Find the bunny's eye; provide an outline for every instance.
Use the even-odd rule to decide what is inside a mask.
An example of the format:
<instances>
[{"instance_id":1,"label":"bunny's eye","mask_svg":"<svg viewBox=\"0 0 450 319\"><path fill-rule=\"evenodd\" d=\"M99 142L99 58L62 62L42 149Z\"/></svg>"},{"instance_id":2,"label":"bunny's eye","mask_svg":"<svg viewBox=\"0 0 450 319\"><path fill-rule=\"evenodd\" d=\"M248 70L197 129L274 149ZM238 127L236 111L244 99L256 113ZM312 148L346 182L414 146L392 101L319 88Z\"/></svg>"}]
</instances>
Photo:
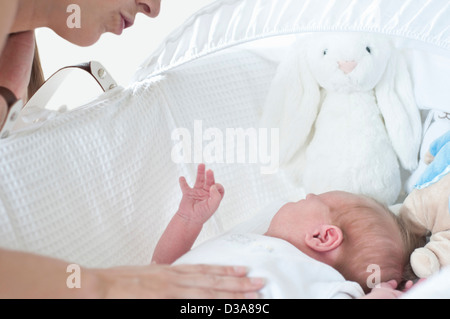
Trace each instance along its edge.
<instances>
[{"instance_id":1,"label":"bunny's eye","mask_svg":"<svg viewBox=\"0 0 450 319\"><path fill-rule=\"evenodd\" d=\"M371 49L368 45L366 48L366 50L370 55L372 53Z\"/></svg>"},{"instance_id":2,"label":"bunny's eye","mask_svg":"<svg viewBox=\"0 0 450 319\"><path fill-rule=\"evenodd\" d=\"M328 50L328 49L325 49L323 52L324 57L326 54L327 56Z\"/></svg>"}]
</instances>

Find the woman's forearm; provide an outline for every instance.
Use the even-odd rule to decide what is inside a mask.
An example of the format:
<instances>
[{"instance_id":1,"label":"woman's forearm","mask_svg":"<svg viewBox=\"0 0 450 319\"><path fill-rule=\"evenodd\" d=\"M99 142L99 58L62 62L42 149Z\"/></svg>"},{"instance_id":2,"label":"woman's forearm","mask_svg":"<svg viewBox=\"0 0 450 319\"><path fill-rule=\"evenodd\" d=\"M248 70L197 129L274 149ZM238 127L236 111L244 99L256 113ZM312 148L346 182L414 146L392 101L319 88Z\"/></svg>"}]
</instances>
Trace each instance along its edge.
<instances>
[{"instance_id":1,"label":"woman's forearm","mask_svg":"<svg viewBox=\"0 0 450 319\"><path fill-rule=\"evenodd\" d=\"M8 250L0 248L0 298L98 298L95 277L90 274L90 271L83 269L73 269L69 263L53 258L22 252Z\"/></svg>"},{"instance_id":2,"label":"woman's forearm","mask_svg":"<svg viewBox=\"0 0 450 319\"><path fill-rule=\"evenodd\" d=\"M257 292L264 284L263 280L256 281L245 276L247 271L243 267L194 265L170 266L166 265L124 266L109 268L92 269L73 267L78 265L68 263L60 260L28 253L0 249L0 298L17 299L31 298L35 299L106 298L218 298L226 299L233 298L258 298Z\"/></svg>"},{"instance_id":3,"label":"woman's forearm","mask_svg":"<svg viewBox=\"0 0 450 319\"><path fill-rule=\"evenodd\" d=\"M0 55L3 50L7 37L9 34L15 18L18 6L17 0L10 0L6 1L1 1L0 4Z\"/></svg>"}]
</instances>

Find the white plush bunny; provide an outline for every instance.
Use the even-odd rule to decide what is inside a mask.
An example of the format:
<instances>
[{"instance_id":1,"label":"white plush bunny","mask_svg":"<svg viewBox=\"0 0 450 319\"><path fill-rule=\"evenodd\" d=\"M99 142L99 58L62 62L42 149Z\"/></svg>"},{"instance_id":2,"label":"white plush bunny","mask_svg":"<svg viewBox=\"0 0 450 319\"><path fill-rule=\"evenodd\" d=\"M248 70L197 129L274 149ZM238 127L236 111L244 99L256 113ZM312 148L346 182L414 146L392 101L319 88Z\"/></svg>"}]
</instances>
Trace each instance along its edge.
<instances>
[{"instance_id":1,"label":"white plush bunny","mask_svg":"<svg viewBox=\"0 0 450 319\"><path fill-rule=\"evenodd\" d=\"M280 163L288 169L297 182L303 182L306 192L319 193L334 190L341 190L370 196L385 204L393 204L400 193L401 183L399 161L406 170L413 170L418 164L418 153L421 141L422 124L419 111L415 102L410 76L405 61L387 38L379 35L359 33L312 34L308 39L301 39L295 43L286 58L280 64L270 89L261 119L261 126L280 128Z\"/></svg>"}]
</instances>

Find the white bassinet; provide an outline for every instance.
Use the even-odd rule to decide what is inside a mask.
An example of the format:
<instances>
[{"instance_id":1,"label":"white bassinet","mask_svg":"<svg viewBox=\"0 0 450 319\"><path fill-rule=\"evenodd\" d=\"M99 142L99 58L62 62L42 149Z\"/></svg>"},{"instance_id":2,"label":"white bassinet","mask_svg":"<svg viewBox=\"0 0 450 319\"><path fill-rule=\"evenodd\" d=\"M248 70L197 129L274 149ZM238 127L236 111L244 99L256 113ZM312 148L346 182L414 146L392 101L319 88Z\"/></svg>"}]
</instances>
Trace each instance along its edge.
<instances>
[{"instance_id":1,"label":"white bassinet","mask_svg":"<svg viewBox=\"0 0 450 319\"><path fill-rule=\"evenodd\" d=\"M248 146L226 141L227 129L249 129L257 127L258 116L279 62L295 37L310 32L374 32L392 36L398 48L405 51L413 80L417 102L423 112L426 128L423 146L424 151L432 139L450 128L450 89L450 3L446 0L219 0L201 10L187 21L162 44L137 71L134 81L126 88L118 87L73 111L54 116L43 123L35 124L0 141L0 246L52 256L90 267L105 267L129 264L148 264L159 237L178 206L181 195L178 185L179 176L186 176L189 183L193 183L197 163L205 162L214 170L217 181L224 185L226 194L219 211L205 226L197 242L204 241L254 217L263 207L280 199L299 199L304 195L303 188L291 184L282 169L273 174L261 174L270 161L261 154L255 159L243 153ZM201 156L214 134L216 140L222 133L223 157L207 158ZM192 141L183 163L176 162L181 133L189 133Z\"/></svg>"}]
</instances>

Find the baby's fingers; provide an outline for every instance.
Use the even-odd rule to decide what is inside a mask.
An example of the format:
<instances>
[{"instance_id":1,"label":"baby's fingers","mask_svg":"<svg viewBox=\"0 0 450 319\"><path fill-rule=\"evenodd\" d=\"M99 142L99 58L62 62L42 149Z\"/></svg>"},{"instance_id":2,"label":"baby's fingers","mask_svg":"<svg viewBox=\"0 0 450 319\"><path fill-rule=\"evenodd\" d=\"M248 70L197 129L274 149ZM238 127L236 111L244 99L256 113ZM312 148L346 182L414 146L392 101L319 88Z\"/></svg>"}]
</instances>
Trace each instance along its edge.
<instances>
[{"instance_id":1,"label":"baby's fingers","mask_svg":"<svg viewBox=\"0 0 450 319\"><path fill-rule=\"evenodd\" d=\"M210 187L210 195L208 199L208 205L209 209L211 212L215 212L218 208L223 197L224 191L224 190L223 186L219 184L216 184Z\"/></svg>"},{"instance_id":2,"label":"baby's fingers","mask_svg":"<svg viewBox=\"0 0 450 319\"><path fill-rule=\"evenodd\" d=\"M196 181L194 187L195 188L203 188L203 187L205 183L205 164L200 164L198 165Z\"/></svg>"},{"instance_id":3,"label":"baby's fingers","mask_svg":"<svg viewBox=\"0 0 450 319\"><path fill-rule=\"evenodd\" d=\"M225 193L224 187L220 184L216 183L215 185L217 189L217 190L221 196L222 199L224 196L224 191Z\"/></svg>"},{"instance_id":4,"label":"baby's fingers","mask_svg":"<svg viewBox=\"0 0 450 319\"><path fill-rule=\"evenodd\" d=\"M214 172L213 171L209 169L210 170L206 171L206 180L205 187L207 190L211 188L211 186L215 184Z\"/></svg>"},{"instance_id":5,"label":"baby's fingers","mask_svg":"<svg viewBox=\"0 0 450 319\"><path fill-rule=\"evenodd\" d=\"M385 283L381 283L380 286L384 288L396 289L398 285L397 281L395 280L391 280Z\"/></svg>"},{"instance_id":6,"label":"baby's fingers","mask_svg":"<svg viewBox=\"0 0 450 319\"><path fill-rule=\"evenodd\" d=\"M179 180L179 184L183 194L187 192L190 188L185 178L186 177L180 177Z\"/></svg>"}]
</instances>

